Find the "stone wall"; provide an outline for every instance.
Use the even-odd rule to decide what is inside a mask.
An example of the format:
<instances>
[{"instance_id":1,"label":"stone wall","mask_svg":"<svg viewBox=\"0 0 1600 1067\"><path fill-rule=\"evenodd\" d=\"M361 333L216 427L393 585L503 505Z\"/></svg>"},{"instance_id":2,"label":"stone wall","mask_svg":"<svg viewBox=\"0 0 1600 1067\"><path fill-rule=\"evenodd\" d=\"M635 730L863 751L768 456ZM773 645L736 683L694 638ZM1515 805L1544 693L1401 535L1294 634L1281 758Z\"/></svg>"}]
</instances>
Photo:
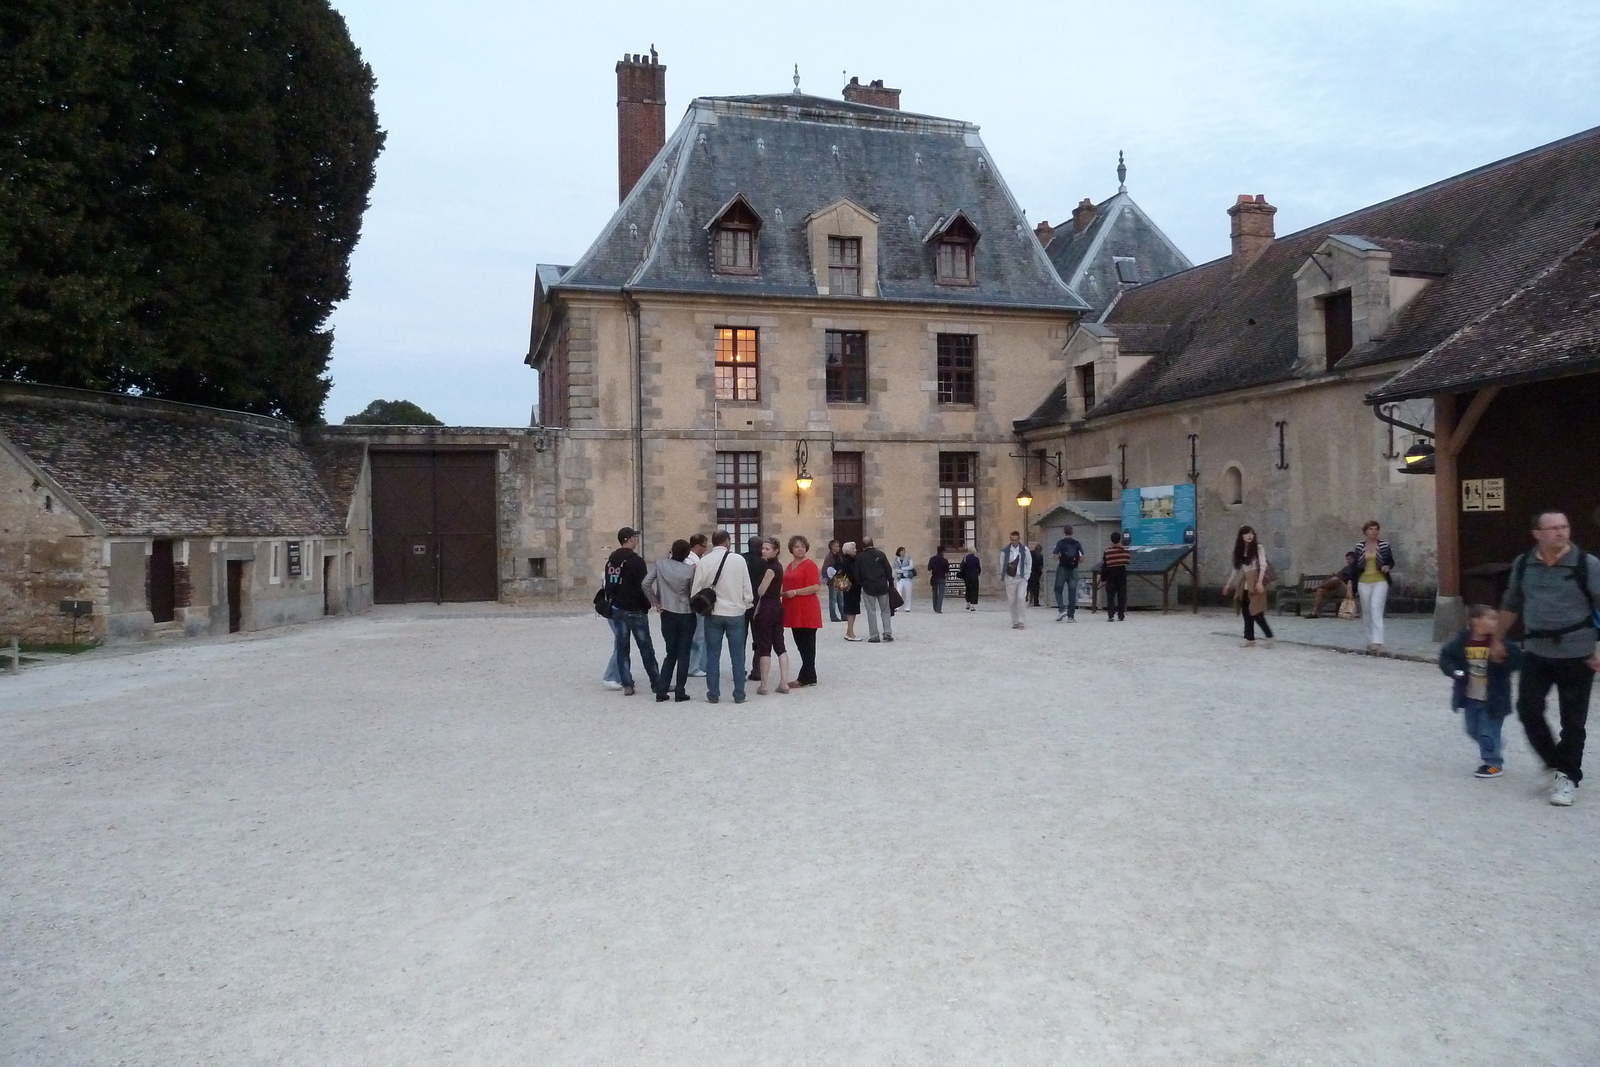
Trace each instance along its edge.
<instances>
[{"instance_id":1,"label":"stone wall","mask_svg":"<svg viewBox=\"0 0 1600 1067\"><path fill-rule=\"evenodd\" d=\"M63 504L53 489L38 480L8 452L0 448L0 642L16 636L26 643L65 643L72 634L72 620L59 614L59 602L67 598L103 602L108 574L101 560L101 541L89 524ZM104 637L104 615L77 621L79 639Z\"/></svg>"}]
</instances>

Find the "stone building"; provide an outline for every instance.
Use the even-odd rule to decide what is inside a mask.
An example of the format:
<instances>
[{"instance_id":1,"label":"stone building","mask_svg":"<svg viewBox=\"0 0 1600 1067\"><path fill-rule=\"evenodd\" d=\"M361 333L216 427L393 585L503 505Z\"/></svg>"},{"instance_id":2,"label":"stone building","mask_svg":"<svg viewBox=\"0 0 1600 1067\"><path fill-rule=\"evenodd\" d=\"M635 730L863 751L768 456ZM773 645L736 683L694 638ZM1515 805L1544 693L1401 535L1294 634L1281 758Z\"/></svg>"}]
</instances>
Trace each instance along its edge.
<instances>
[{"instance_id":1,"label":"stone building","mask_svg":"<svg viewBox=\"0 0 1600 1067\"><path fill-rule=\"evenodd\" d=\"M76 633L109 640L258 629L365 609L371 602L366 448L362 445L307 439L294 426L270 418L121 395L5 383L0 384L0 636L18 635L29 642L65 642L74 626L58 607L63 600L89 601L94 614L78 624Z\"/></svg>"},{"instance_id":2,"label":"stone building","mask_svg":"<svg viewBox=\"0 0 1600 1067\"><path fill-rule=\"evenodd\" d=\"M1265 196L1241 196L1230 209L1232 252L1226 257L1124 292L1099 322L1081 324L1068 341L1066 359L1075 370L1018 428L1030 450L1060 457L1068 497L1112 498L1124 487L1194 482L1198 488L1200 560L1205 584L1221 586L1235 528L1248 523L1260 530L1284 579L1335 570L1367 518L1380 519L1400 558L1396 578L1403 594L1425 600L1434 594L1438 574L1435 525L1437 491L1432 477L1400 472L1408 448L1433 434L1435 406L1427 389L1376 390L1526 287L1582 241L1600 218L1600 130L1592 130L1279 238ZM1384 400L1376 410L1366 402L1369 392Z\"/></svg>"},{"instance_id":3,"label":"stone building","mask_svg":"<svg viewBox=\"0 0 1600 1067\"><path fill-rule=\"evenodd\" d=\"M590 248L574 265L538 267L528 363L540 372L539 423L551 433L561 514L552 547L563 590L593 586L620 525L643 529L648 553L663 551L672 538L719 526L738 536L806 534L813 543L871 535L890 550L903 543L923 557L936 545L996 549L1025 520L1015 498L1023 476L1011 425L1061 378L1066 333L1087 306L1060 280L972 123L901 111L897 90L852 82L840 101L796 93L695 99L673 135L652 157ZM622 181L664 102L665 68L651 56L626 58L618 67Z\"/></svg>"}]
</instances>

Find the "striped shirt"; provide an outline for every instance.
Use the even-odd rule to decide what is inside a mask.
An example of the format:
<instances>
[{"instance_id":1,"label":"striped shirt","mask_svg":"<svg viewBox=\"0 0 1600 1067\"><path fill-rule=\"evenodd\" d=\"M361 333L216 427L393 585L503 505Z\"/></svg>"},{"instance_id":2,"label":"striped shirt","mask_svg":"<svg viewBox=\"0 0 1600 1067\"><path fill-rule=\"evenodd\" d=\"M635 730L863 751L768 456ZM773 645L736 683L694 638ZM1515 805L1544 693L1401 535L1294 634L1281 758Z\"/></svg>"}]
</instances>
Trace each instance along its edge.
<instances>
[{"instance_id":1,"label":"striped shirt","mask_svg":"<svg viewBox=\"0 0 1600 1067\"><path fill-rule=\"evenodd\" d=\"M1119 543L1110 546L1103 552L1102 569L1126 568L1131 560L1131 553L1125 545Z\"/></svg>"}]
</instances>

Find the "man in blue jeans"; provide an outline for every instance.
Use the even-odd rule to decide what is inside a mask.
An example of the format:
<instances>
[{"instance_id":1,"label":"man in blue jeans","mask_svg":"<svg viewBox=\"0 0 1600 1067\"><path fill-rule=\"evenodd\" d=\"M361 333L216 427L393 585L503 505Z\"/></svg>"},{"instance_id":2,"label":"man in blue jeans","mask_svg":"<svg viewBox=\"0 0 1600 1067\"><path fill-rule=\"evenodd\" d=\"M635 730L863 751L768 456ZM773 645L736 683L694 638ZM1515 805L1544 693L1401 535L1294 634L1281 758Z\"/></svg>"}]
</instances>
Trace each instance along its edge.
<instances>
[{"instance_id":1,"label":"man in blue jeans","mask_svg":"<svg viewBox=\"0 0 1600 1067\"><path fill-rule=\"evenodd\" d=\"M1069 525L1064 527L1063 536L1055 545L1053 552L1057 565L1054 588L1056 606L1058 611L1057 621L1064 619L1074 623L1078 597L1077 568L1084 553L1083 545L1075 539L1073 527Z\"/></svg>"},{"instance_id":2,"label":"man in blue jeans","mask_svg":"<svg viewBox=\"0 0 1600 1067\"><path fill-rule=\"evenodd\" d=\"M636 691L631 670L629 634L637 644L652 690L658 686L658 668L649 625L650 600L641 587L649 569L637 551L640 540L639 532L626 526L618 531L619 548L608 558L605 570L605 583L611 608L611 619L617 668L624 695L634 695Z\"/></svg>"},{"instance_id":3,"label":"man in blue jeans","mask_svg":"<svg viewBox=\"0 0 1600 1067\"><path fill-rule=\"evenodd\" d=\"M722 644L726 640L730 652L735 703L744 703L747 677L745 654L748 631L745 612L755 604L746 562L730 552L730 535L724 529L712 535L712 549L702 557L696 567L691 596L709 588L715 590L716 600L711 612L703 617L706 625L706 670L707 702L719 703Z\"/></svg>"}]
</instances>

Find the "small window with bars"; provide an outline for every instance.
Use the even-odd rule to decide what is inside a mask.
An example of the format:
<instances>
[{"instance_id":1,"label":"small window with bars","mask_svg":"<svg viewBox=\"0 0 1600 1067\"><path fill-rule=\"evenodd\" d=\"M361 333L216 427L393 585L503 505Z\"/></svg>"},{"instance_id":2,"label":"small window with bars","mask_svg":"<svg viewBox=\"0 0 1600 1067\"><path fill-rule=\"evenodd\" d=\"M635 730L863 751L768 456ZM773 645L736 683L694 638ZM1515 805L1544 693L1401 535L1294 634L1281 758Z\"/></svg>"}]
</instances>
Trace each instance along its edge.
<instances>
[{"instance_id":1,"label":"small window with bars","mask_svg":"<svg viewBox=\"0 0 1600 1067\"><path fill-rule=\"evenodd\" d=\"M826 381L826 398L828 403L865 403L867 399L868 379L867 356L867 334L862 331L840 331L828 330L825 335Z\"/></svg>"},{"instance_id":2,"label":"small window with bars","mask_svg":"<svg viewBox=\"0 0 1600 1067\"><path fill-rule=\"evenodd\" d=\"M857 237L839 237L829 236L828 241L828 279L829 293L835 295L859 295L861 291L861 239Z\"/></svg>"},{"instance_id":3,"label":"small window with bars","mask_svg":"<svg viewBox=\"0 0 1600 1067\"><path fill-rule=\"evenodd\" d=\"M938 516L939 540L948 549L971 549L977 545L976 525L977 453L965 452L940 452L939 458Z\"/></svg>"},{"instance_id":4,"label":"small window with bars","mask_svg":"<svg viewBox=\"0 0 1600 1067\"><path fill-rule=\"evenodd\" d=\"M715 496L717 528L729 532L736 550L745 545L750 537L759 535L760 526L760 452L717 452L716 457L716 483Z\"/></svg>"},{"instance_id":5,"label":"small window with bars","mask_svg":"<svg viewBox=\"0 0 1600 1067\"><path fill-rule=\"evenodd\" d=\"M1079 389L1085 415L1096 405L1096 395L1095 368L1094 363L1089 363L1076 368Z\"/></svg>"},{"instance_id":6,"label":"small window with bars","mask_svg":"<svg viewBox=\"0 0 1600 1067\"><path fill-rule=\"evenodd\" d=\"M938 334L937 339L937 387L939 403L971 405L976 403L975 368L976 336L967 334Z\"/></svg>"},{"instance_id":7,"label":"small window with bars","mask_svg":"<svg viewBox=\"0 0 1600 1067\"><path fill-rule=\"evenodd\" d=\"M716 398L720 401L754 401L759 399L758 378L758 334L755 328L717 327L717 341L715 365Z\"/></svg>"}]
</instances>

